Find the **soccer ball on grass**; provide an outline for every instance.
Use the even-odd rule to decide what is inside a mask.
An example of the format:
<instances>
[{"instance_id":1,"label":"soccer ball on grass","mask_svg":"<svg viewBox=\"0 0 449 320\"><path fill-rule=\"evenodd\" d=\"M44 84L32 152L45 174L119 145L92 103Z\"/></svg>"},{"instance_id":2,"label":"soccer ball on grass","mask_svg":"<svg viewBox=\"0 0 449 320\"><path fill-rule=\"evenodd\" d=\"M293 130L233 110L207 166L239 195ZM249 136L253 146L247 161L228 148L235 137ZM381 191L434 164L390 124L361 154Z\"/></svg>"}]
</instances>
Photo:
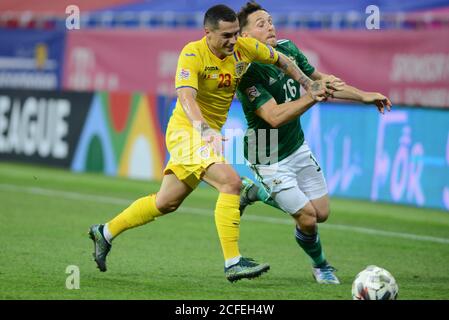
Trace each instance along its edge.
<instances>
[{"instance_id":1,"label":"soccer ball on grass","mask_svg":"<svg viewBox=\"0 0 449 320\"><path fill-rule=\"evenodd\" d=\"M353 300L396 300L398 295L398 286L392 274L385 269L374 265L370 265L360 272L356 277L352 285L352 296Z\"/></svg>"}]
</instances>

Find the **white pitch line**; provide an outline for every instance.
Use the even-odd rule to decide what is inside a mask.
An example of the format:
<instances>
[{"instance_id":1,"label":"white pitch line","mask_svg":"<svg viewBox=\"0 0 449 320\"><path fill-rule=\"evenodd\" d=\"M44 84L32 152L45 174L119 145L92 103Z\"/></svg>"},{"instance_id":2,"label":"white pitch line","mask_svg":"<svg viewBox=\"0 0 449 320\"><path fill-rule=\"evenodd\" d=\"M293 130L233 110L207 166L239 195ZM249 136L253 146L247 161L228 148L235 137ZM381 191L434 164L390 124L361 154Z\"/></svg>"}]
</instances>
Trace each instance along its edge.
<instances>
[{"instance_id":1,"label":"white pitch line","mask_svg":"<svg viewBox=\"0 0 449 320\"><path fill-rule=\"evenodd\" d=\"M58 196L67 199L89 201L109 204L128 205L134 200L107 196L92 195L75 192L33 187L26 187L8 184L0 184L0 190L46 196L51 197ZM324 223L326 224L320 224L320 228L325 228L333 230L338 230L347 231L378 236L401 238L419 241L435 242L438 243L449 244L449 238L444 238L406 233L387 231L347 225ZM287 219L257 216L246 214L242 218L245 220L268 223L292 225L293 223L291 220ZM213 211L208 209L187 207L181 207L176 211L192 214L212 217Z\"/></svg>"}]
</instances>

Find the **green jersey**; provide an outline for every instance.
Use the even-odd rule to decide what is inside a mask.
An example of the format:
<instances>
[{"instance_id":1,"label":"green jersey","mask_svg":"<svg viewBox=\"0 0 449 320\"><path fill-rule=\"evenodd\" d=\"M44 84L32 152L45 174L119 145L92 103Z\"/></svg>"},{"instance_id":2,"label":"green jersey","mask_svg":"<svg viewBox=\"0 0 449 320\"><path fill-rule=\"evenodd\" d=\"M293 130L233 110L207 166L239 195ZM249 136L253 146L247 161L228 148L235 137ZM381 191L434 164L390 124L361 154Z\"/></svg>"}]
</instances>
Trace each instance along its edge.
<instances>
[{"instance_id":1,"label":"green jersey","mask_svg":"<svg viewBox=\"0 0 449 320\"><path fill-rule=\"evenodd\" d=\"M271 99L274 98L278 105L300 98L300 84L272 65L257 63L252 62L250 66L240 82L237 89L237 96L243 107L248 126L247 132L244 138L244 156L251 164L267 164L266 159L269 159L270 163L280 161L296 151L304 143L304 135L299 119L296 119L278 128L276 138L276 131L266 122L261 118L256 115L255 111ZM307 59L294 43L288 40L279 40L275 49L282 53L294 61L307 76L310 76L316 69L309 64Z\"/></svg>"}]
</instances>

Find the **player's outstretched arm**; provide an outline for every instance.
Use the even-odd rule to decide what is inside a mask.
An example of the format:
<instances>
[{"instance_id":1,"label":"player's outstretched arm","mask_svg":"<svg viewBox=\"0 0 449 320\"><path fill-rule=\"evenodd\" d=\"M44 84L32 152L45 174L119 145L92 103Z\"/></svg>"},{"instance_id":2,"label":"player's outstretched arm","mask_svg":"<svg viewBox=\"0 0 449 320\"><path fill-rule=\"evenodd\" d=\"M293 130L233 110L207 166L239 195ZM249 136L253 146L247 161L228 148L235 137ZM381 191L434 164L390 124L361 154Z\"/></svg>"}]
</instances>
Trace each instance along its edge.
<instances>
[{"instance_id":1,"label":"player's outstretched arm","mask_svg":"<svg viewBox=\"0 0 449 320\"><path fill-rule=\"evenodd\" d=\"M274 98L272 98L255 111L256 115L263 119L265 122L269 123L272 128L277 128L291 121L296 119L313 106L316 102L309 93L299 99L289 102L278 105ZM323 93L324 95L324 88Z\"/></svg>"},{"instance_id":2,"label":"player's outstretched arm","mask_svg":"<svg viewBox=\"0 0 449 320\"><path fill-rule=\"evenodd\" d=\"M363 103L368 104L375 104L378 109L378 111L382 114L384 114L385 107L388 111L391 111L392 104L390 100L385 96L379 93L375 92L365 92L364 95L363 99Z\"/></svg>"},{"instance_id":3,"label":"player's outstretched arm","mask_svg":"<svg viewBox=\"0 0 449 320\"><path fill-rule=\"evenodd\" d=\"M392 104L390 100L385 96L379 93L375 92L366 92L359 89L350 85L344 84L343 88L339 91L336 91L331 95L335 98L360 102L367 104L374 104L378 109L380 113L384 114L385 107L390 112ZM327 79L331 79L336 78L332 75L329 75L315 71L311 76L311 78L317 81L327 81Z\"/></svg>"}]
</instances>

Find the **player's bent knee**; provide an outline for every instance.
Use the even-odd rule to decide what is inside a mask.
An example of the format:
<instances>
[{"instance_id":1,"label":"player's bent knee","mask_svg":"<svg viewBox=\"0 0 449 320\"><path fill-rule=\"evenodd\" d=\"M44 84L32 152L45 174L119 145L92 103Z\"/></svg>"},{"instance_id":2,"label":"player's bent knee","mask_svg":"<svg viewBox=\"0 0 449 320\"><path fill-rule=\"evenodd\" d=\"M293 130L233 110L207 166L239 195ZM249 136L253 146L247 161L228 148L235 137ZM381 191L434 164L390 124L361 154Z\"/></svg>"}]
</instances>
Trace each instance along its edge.
<instances>
[{"instance_id":1,"label":"player's bent knee","mask_svg":"<svg viewBox=\"0 0 449 320\"><path fill-rule=\"evenodd\" d=\"M164 204L163 206L159 207L158 208L158 209L161 213L166 214L171 212L176 211L179 206L178 204Z\"/></svg>"},{"instance_id":2,"label":"player's bent knee","mask_svg":"<svg viewBox=\"0 0 449 320\"><path fill-rule=\"evenodd\" d=\"M316 220L317 215L317 211L314 207L309 204L308 204L298 212L304 216L311 217L312 219L312 217Z\"/></svg>"},{"instance_id":3,"label":"player's bent knee","mask_svg":"<svg viewBox=\"0 0 449 320\"><path fill-rule=\"evenodd\" d=\"M330 212L329 199L330 198L326 195L322 197L317 199L312 200L311 203L315 210L316 210L316 214L318 223L320 223L324 222L328 219Z\"/></svg>"},{"instance_id":4,"label":"player's bent knee","mask_svg":"<svg viewBox=\"0 0 449 320\"><path fill-rule=\"evenodd\" d=\"M177 200L171 200L157 199L157 208L161 213L166 214L177 210L181 202Z\"/></svg>"},{"instance_id":5,"label":"player's bent knee","mask_svg":"<svg viewBox=\"0 0 449 320\"><path fill-rule=\"evenodd\" d=\"M308 230L306 231L312 232L315 230L317 222L317 220L315 216L304 216L304 218L300 220L300 227L304 230Z\"/></svg>"},{"instance_id":6,"label":"player's bent knee","mask_svg":"<svg viewBox=\"0 0 449 320\"><path fill-rule=\"evenodd\" d=\"M310 205L306 205L305 207L300 210L299 210L297 214L293 216L295 219L300 228L305 231L312 233L315 231L317 222L317 213L315 209Z\"/></svg>"},{"instance_id":7,"label":"player's bent knee","mask_svg":"<svg viewBox=\"0 0 449 320\"><path fill-rule=\"evenodd\" d=\"M330 212L330 210L328 209L326 210L317 211L317 221L318 223L322 223L326 221L328 219Z\"/></svg>"},{"instance_id":8,"label":"player's bent knee","mask_svg":"<svg viewBox=\"0 0 449 320\"><path fill-rule=\"evenodd\" d=\"M242 185L240 177L236 176L237 177L232 177L228 178L226 182L221 186L219 191L225 193L234 194L238 194L240 193L241 183Z\"/></svg>"}]
</instances>

